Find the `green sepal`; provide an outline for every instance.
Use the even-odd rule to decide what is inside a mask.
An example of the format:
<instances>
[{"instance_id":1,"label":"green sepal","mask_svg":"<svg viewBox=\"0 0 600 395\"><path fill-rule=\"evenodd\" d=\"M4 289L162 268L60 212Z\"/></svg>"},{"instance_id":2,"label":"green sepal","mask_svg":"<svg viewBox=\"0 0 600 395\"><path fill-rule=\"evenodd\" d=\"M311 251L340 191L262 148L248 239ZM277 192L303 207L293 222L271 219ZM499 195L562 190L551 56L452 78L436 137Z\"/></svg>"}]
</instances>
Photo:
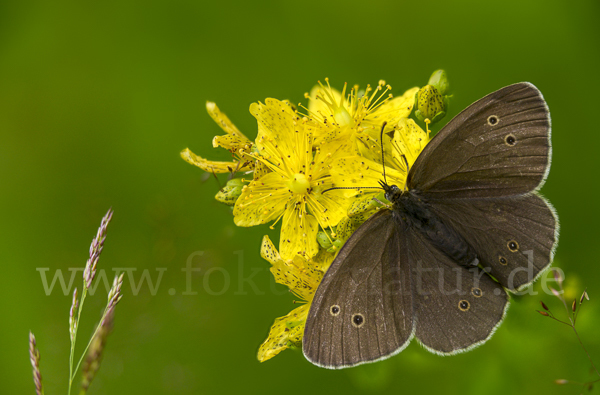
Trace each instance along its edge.
<instances>
[{"instance_id":1,"label":"green sepal","mask_svg":"<svg viewBox=\"0 0 600 395\"><path fill-rule=\"evenodd\" d=\"M320 246L324 249L328 249L332 247L332 243L330 239L330 236L324 231L319 231L317 234L317 240Z\"/></svg>"},{"instance_id":2,"label":"green sepal","mask_svg":"<svg viewBox=\"0 0 600 395\"><path fill-rule=\"evenodd\" d=\"M237 200L242 193L243 186L245 185L241 178L235 178L228 181L225 187L218 191L216 195L215 194L215 199L220 202L230 206L234 206Z\"/></svg>"},{"instance_id":3,"label":"green sepal","mask_svg":"<svg viewBox=\"0 0 600 395\"><path fill-rule=\"evenodd\" d=\"M352 234L357 228L357 227L354 223L350 217L346 216L341 219L336 228L336 236L339 240L346 241Z\"/></svg>"},{"instance_id":4,"label":"green sepal","mask_svg":"<svg viewBox=\"0 0 600 395\"><path fill-rule=\"evenodd\" d=\"M439 70L434 71L431 76L427 85L431 85L435 87L441 95L443 95L448 92L449 88L449 83L446 72L442 69L437 69Z\"/></svg>"},{"instance_id":5,"label":"green sepal","mask_svg":"<svg viewBox=\"0 0 600 395\"><path fill-rule=\"evenodd\" d=\"M335 239L334 241L333 239L332 247L326 250L329 252L335 252L339 250L343 245L344 243L345 242L339 239Z\"/></svg>"}]
</instances>

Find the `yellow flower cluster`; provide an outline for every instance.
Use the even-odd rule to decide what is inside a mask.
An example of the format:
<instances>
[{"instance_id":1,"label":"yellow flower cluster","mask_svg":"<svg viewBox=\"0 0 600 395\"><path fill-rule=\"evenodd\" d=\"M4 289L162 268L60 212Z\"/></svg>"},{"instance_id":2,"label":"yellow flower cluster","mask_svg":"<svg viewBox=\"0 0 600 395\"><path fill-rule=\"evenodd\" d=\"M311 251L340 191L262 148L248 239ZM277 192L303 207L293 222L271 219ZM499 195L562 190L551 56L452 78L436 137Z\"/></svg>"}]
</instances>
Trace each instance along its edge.
<instances>
[{"instance_id":1,"label":"yellow flower cluster","mask_svg":"<svg viewBox=\"0 0 600 395\"><path fill-rule=\"evenodd\" d=\"M182 159L210 173L253 174L249 179L232 178L216 195L216 199L232 206L235 225L246 227L273 222L271 229L280 224L281 233L278 250L265 235L261 248L261 256L272 264L271 270L277 282L287 286L304 303L285 316L276 319L267 339L259 348L258 357L260 361L268 360L283 350L301 344L305 321L312 298L324 273L345 241L360 224L381 207L380 182L384 164L388 183L403 187L410 167L429 140L428 134L410 117L420 88L411 88L398 98L390 94L391 87L381 80L376 87L367 86L363 91L356 85L348 91L347 86L340 92L331 87L327 78L325 84L320 83L305 95L309 104L297 108L289 102L270 98L249 107L258 124L258 135L253 142L239 131L213 102L206 103L209 114L227 134L213 138L213 146L228 149L234 158L229 162L213 162L198 156L186 149L181 152Z\"/></svg>"}]
</instances>

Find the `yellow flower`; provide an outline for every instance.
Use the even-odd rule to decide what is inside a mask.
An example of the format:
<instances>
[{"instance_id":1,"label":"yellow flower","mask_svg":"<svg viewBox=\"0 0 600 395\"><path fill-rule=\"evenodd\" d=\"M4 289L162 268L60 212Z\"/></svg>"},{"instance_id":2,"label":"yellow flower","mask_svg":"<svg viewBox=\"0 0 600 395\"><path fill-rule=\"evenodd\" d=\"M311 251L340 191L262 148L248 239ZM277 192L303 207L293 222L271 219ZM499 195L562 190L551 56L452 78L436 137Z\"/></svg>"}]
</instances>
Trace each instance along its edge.
<instances>
[{"instance_id":1,"label":"yellow flower","mask_svg":"<svg viewBox=\"0 0 600 395\"><path fill-rule=\"evenodd\" d=\"M382 125L386 123L385 132L388 133L394 130L401 119L410 116L414 103L414 95L418 91L417 87L408 90L401 96L393 98L389 92L392 88L381 80L375 89L368 85L365 91L359 91L358 86L354 86L346 97L347 84L345 84L341 94L329 85L330 80L326 79L327 87L320 83L311 90L310 94L304 95L309 99L308 114L318 124L318 131L316 137L316 145L342 138L353 140L355 150L359 152L370 151L369 142L374 140L378 142Z\"/></svg>"},{"instance_id":2,"label":"yellow flower","mask_svg":"<svg viewBox=\"0 0 600 395\"><path fill-rule=\"evenodd\" d=\"M327 147L313 147L314 128L308 120L300 117L287 103L274 99L267 99L264 104L255 102L249 109L258 121L258 136L256 140L257 154L248 154L271 171L255 179L242 190L242 194L236 203L233 214L237 226L252 226L282 219L280 250L284 259L290 259L297 255L313 256L319 251L316 236L319 224L324 228L334 226L345 214L346 198L354 193L343 190L334 190L323 194L322 192L333 186L330 172L333 161L346 154L340 144L332 144Z\"/></svg>"},{"instance_id":3,"label":"yellow flower","mask_svg":"<svg viewBox=\"0 0 600 395\"><path fill-rule=\"evenodd\" d=\"M259 349L257 357L260 362L268 360L287 348L300 346L302 340L306 318L315 292L323 276L323 270L320 270L319 265L300 256L296 256L290 260L283 260L268 237L264 236L261 247L261 256L272 264L271 271L277 283L286 285L294 295L301 299L300 303L305 303L282 317L277 318L271 328L268 336ZM332 257L327 264L331 264Z\"/></svg>"},{"instance_id":4,"label":"yellow flower","mask_svg":"<svg viewBox=\"0 0 600 395\"><path fill-rule=\"evenodd\" d=\"M214 102L207 102L206 107L209 114L213 119L227 134L223 136L215 136L213 140L213 147L222 147L230 151L234 156L235 160L228 162L211 161L203 158L195 154L188 148L184 149L180 154L183 159L189 163L199 167L205 171L213 173L234 173L238 171L246 171L254 169L254 162L248 158L243 157L245 153L250 152L253 144L248 138L237 129L225 114L221 112Z\"/></svg>"},{"instance_id":5,"label":"yellow flower","mask_svg":"<svg viewBox=\"0 0 600 395\"><path fill-rule=\"evenodd\" d=\"M324 273L335 257L336 253L329 253L323 248L315 257L309 260L298 255L287 258L282 258L266 235L261 247L261 256L272 264L271 270L277 282L288 286L293 293L306 303L294 309L290 313L275 320L265 341L259 348L258 358L262 363L288 348L300 348L306 320L312 300ZM411 167L429 139L428 134L409 119L404 118L399 120L397 129L385 141L387 181L403 188L406 179L407 165ZM339 155L335 160L335 176L331 177L335 184L341 186L377 186L382 177L382 164L359 156ZM348 208L337 227L337 237L345 241L356 228L377 210L377 205L373 205L371 201L373 195L368 192L357 198L348 201ZM314 235L309 240L315 240Z\"/></svg>"},{"instance_id":6,"label":"yellow flower","mask_svg":"<svg viewBox=\"0 0 600 395\"><path fill-rule=\"evenodd\" d=\"M405 184L408 172L421 152L429 141L429 136L412 119L404 118L398 122L398 128L389 135L384 133L384 143L383 147L385 156L384 162L386 179L388 184L395 185L402 189ZM332 179L337 186L370 188L379 187L379 182L383 180L383 169L381 153L381 147L372 142L371 150L379 152L378 157L370 158L358 155L337 159L334 163L332 171ZM365 188L362 192L367 194L370 190Z\"/></svg>"}]
</instances>

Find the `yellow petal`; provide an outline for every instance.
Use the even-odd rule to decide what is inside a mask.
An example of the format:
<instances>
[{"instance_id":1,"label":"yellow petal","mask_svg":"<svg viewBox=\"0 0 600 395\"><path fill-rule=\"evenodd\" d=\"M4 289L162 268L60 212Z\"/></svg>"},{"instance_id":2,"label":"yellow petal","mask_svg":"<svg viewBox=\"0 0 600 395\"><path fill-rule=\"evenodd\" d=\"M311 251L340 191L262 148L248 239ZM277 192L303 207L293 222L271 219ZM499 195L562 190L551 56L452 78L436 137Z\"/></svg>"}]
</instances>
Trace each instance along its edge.
<instances>
[{"instance_id":1,"label":"yellow petal","mask_svg":"<svg viewBox=\"0 0 600 395\"><path fill-rule=\"evenodd\" d=\"M246 162L238 168L238 162L233 161L231 162L226 162L210 161L199 156L195 154L187 148L180 152L180 156L187 162L198 167L207 172L222 173L227 173L235 171L236 169L239 171L243 171L251 169L251 162Z\"/></svg>"},{"instance_id":2,"label":"yellow petal","mask_svg":"<svg viewBox=\"0 0 600 395\"><path fill-rule=\"evenodd\" d=\"M212 141L213 147L221 147L226 149L235 154L240 154L244 152L250 152L253 143L246 139L242 139L237 136L231 135L224 135L222 136L215 136Z\"/></svg>"},{"instance_id":3,"label":"yellow petal","mask_svg":"<svg viewBox=\"0 0 600 395\"><path fill-rule=\"evenodd\" d=\"M374 193L367 193L360 198L355 200L348 208L348 216L352 223L355 227L355 229L363 223L368 219L380 209L380 205L374 205L373 198L377 197L378 193L376 192Z\"/></svg>"},{"instance_id":4,"label":"yellow petal","mask_svg":"<svg viewBox=\"0 0 600 395\"><path fill-rule=\"evenodd\" d=\"M270 270L274 277L276 282L280 284L285 285L298 297L305 301L311 301L323 276L323 272L317 269L312 263L297 255L293 260L288 261L280 260L275 262L272 266Z\"/></svg>"},{"instance_id":5,"label":"yellow petal","mask_svg":"<svg viewBox=\"0 0 600 395\"><path fill-rule=\"evenodd\" d=\"M290 175L302 171L302 166L306 166L312 158L312 127L299 117L287 103L278 100L269 98L263 103L253 103L250 107L250 111L257 120L258 126L258 132L256 143L262 157L267 160L284 173Z\"/></svg>"},{"instance_id":6,"label":"yellow petal","mask_svg":"<svg viewBox=\"0 0 600 395\"><path fill-rule=\"evenodd\" d=\"M296 255L301 255L309 258L314 256L318 251L318 244L316 237L318 230L318 223L316 219L313 215L307 214L303 203L299 202L295 204L291 201L285 211L283 218L279 250L281 255L284 260L292 259Z\"/></svg>"},{"instance_id":7,"label":"yellow petal","mask_svg":"<svg viewBox=\"0 0 600 395\"><path fill-rule=\"evenodd\" d=\"M283 260L282 259L279 253L267 235L265 235L262 240L260 253L262 258L268 261L273 265Z\"/></svg>"},{"instance_id":8,"label":"yellow petal","mask_svg":"<svg viewBox=\"0 0 600 395\"><path fill-rule=\"evenodd\" d=\"M244 187L242 194L237 200L233 211L235 224L238 226L248 227L266 223L276 219L283 213L286 204L290 198L290 193L285 185L286 179L277 173L271 172L257 180L253 180L248 186Z\"/></svg>"},{"instance_id":9,"label":"yellow petal","mask_svg":"<svg viewBox=\"0 0 600 395\"><path fill-rule=\"evenodd\" d=\"M314 145L321 145L327 143L343 141L349 139L352 135L355 130L351 128L345 127L341 128L337 126L331 125L321 125L318 131L315 135Z\"/></svg>"},{"instance_id":10,"label":"yellow petal","mask_svg":"<svg viewBox=\"0 0 600 395\"><path fill-rule=\"evenodd\" d=\"M414 105L415 95L420 88L416 87L408 90L401 96L399 96L387 101L375 110L368 118L369 122L374 126L375 130L380 131L381 126L384 121L387 122L388 126L395 127L400 120L400 119L409 117Z\"/></svg>"},{"instance_id":11,"label":"yellow petal","mask_svg":"<svg viewBox=\"0 0 600 395\"><path fill-rule=\"evenodd\" d=\"M379 163L367 159L363 157L355 156L353 157L343 158L335 162L332 171L332 178L336 186L343 187L379 187L379 181L383 179L383 166ZM386 175L388 183L402 187L406 178L406 173L389 166L386 161Z\"/></svg>"},{"instance_id":12,"label":"yellow petal","mask_svg":"<svg viewBox=\"0 0 600 395\"><path fill-rule=\"evenodd\" d=\"M253 179L256 180L263 176L271 171L267 165L263 162L259 160L257 160L255 164Z\"/></svg>"},{"instance_id":13,"label":"yellow petal","mask_svg":"<svg viewBox=\"0 0 600 395\"><path fill-rule=\"evenodd\" d=\"M240 132L237 128L229 119L224 113L222 113L214 102L207 102L206 107L207 111L211 117L227 134L235 137L241 141L245 141L244 145L245 144L252 144L250 140L246 136Z\"/></svg>"},{"instance_id":14,"label":"yellow petal","mask_svg":"<svg viewBox=\"0 0 600 395\"><path fill-rule=\"evenodd\" d=\"M384 136L384 147L386 154L386 161L390 153L390 143L391 137L398 128L398 123L404 118L408 117L412 111L414 103L414 96L419 88L412 88L404 93L403 95L386 101L379 107L367 116L361 126L361 132L356 135L356 141L358 150L360 155L377 162L381 162L381 129L384 122L386 123Z\"/></svg>"},{"instance_id":15,"label":"yellow petal","mask_svg":"<svg viewBox=\"0 0 600 395\"><path fill-rule=\"evenodd\" d=\"M319 147L314 159L315 164L314 168L318 168L321 172L323 170L327 171L329 168L323 168L321 164L331 165L331 162L339 158L355 155L352 145L352 142L344 139L340 139L336 141L324 143Z\"/></svg>"},{"instance_id":16,"label":"yellow petal","mask_svg":"<svg viewBox=\"0 0 600 395\"><path fill-rule=\"evenodd\" d=\"M287 99L282 100L282 102L289 106L295 113L297 109L297 106L289 100Z\"/></svg>"},{"instance_id":17,"label":"yellow petal","mask_svg":"<svg viewBox=\"0 0 600 395\"><path fill-rule=\"evenodd\" d=\"M351 136L354 131L354 120L351 115L349 105L347 98L342 98L342 94L337 90L329 86L325 87L317 84L311 91L309 95L308 111L311 118L311 122L315 125L314 144L317 145L334 141L343 141Z\"/></svg>"},{"instance_id":18,"label":"yellow petal","mask_svg":"<svg viewBox=\"0 0 600 395\"><path fill-rule=\"evenodd\" d=\"M314 214L319 224L324 228L336 226L339 222L346 214L345 208L351 200L351 198L346 196L349 191L354 194L357 192L353 190L333 190L322 194L314 194L314 198L308 199L308 205L310 208L310 212Z\"/></svg>"},{"instance_id":19,"label":"yellow petal","mask_svg":"<svg viewBox=\"0 0 600 395\"><path fill-rule=\"evenodd\" d=\"M352 234L357 228L352 219L347 216L341 219L336 228L336 236L339 240L346 241Z\"/></svg>"},{"instance_id":20,"label":"yellow petal","mask_svg":"<svg viewBox=\"0 0 600 395\"><path fill-rule=\"evenodd\" d=\"M311 262L314 266L317 269L324 273L325 273L333 261L339 251L333 252L329 252L324 249L320 249L318 253L311 259Z\"/></svg>"},{"instance_id":21,"label":"yellow petal","mask_svg":"<svg viewBox=\"0 0 600 395\"><path fill-rule=\"evenodd\" d=\"M285 285L296 295L305 301L311 301L320 282L323 276L323 271L318 268L314 262L297 255L291 260L283 260L274 246L268 236L264 236L261 245L261 256L266 260L270 262L272 266L270 270L272 273L277 283Z\"/></svg>"},{"instance_id":22,"label":"yellow petal","mask_svg":"<svg viewBox=\"0 0 600 395\"><path fill-rule=\"evenodd\" d=\"M412 166L421 152L429 141L428 134L417 125L414 120L407 118L402 118L398 124L398 128L394 136L392 146L394 150L393 155L398 156L405 155L410 166Z\"/></svg>"},{"instance_id":23,"label":"yellow petal","mask_svg":"<svg viewBox=\"0 0 600 395\"><path fill-rule=\"evenodd\" d=\"M309 308L309 304L305 304L293 310L285 316L277 318L271 328L268 336L264 343L259 348L257 358L261 363L273 357L282 351L292 346L299 347L302 341L305 323Z\"/></svg>"},{"instance_id":24,"label":"yellow petal","mask_svg":"<svg viewBox=\"0 0 600 395\"><path fill-rule=\"evenodd\" d=\"M348 217L352 218L365 212L375 208L375 207L370 204L375 196L375 194L368 193L368 194L356 198L349 206L347 211ZM377 193L379 192L374 192Z\"/></svg>"},{"instance_id":25,"label":"yellow petal","mask_svg":"<svg viewBox=\"0 0 600 395\"><path fill-rule=\"evenodd\" d=\"M382 159L381 148L381 125L378 125L377 129L373 128L366 129L361 133L357 133L354 140L356 148L356 152L361 156L370 160L380 163ZM386 131L383 135L383 147L387 157L390 153L391 143L390 144L391 138L389 133L394 131L394 128L386 126Z\"/></svg>"},{"instance_id":26,"label":"yellow petal","mask_svg":"<svg viewBox=\"0 0 600 395\"><path fill-rule=\"evenodd\" d=\"M337 161L349 156L349 143L340 141L337 144L329 143L324 144L317 152L311 166L311 180L312 190L307 200L311 213L315 215L320 225L324 228L335 226L346 214L345 210L351 199L359 191L350 189L338 190L329 190L330 188L342 185L336 185L332 176L332 172Z\"/></svg>"},{"instance_id":27,"label":"yellow petal","mask_svg":"<svg viewBox=\"0 0 600 395\"><path fill-rule=\"evenodd\" d=\"M311 173L314 194L318 195L324 191L333 187L342 186L335 184L331 174L336 171L340 171L341 163L349 158L353 159L357 159L357 153L353 150L351 141L345 140L340 140L333 142L325 143L318 148L311 166ZM356 195L357 190L335 190L326 192L323 196L336 196L335 199L342 198L350 198ZM342 204L343 208L348 204Z\"/></svg>"}]
</instances>

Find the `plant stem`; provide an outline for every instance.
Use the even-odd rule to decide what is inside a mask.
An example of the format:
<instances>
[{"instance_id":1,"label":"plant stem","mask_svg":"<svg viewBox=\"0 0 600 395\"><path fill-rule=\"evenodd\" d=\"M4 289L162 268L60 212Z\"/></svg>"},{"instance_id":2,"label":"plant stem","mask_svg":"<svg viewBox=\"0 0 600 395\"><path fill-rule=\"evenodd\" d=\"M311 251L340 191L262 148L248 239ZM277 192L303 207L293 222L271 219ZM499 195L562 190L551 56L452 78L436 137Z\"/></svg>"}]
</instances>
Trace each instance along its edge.
<instances>
[{"instance_id":1,"label":"plant stem","mask_svg":"<svg viewBox=\"0 0 600 395\"><path fill-rule=\"evenodd\" d=\"M106 317L108 310L106 307L99 323L96 327L93 334L90 338L90 339L79 360L75 369L76 373L80 366L87 354L88 350L97 334L103 322Z\"/></svg>"},{"instance_id":2,"label":"plant stem","mask_svg":"<svg viewBox=\"0 0 600 395\"><path fill-rule=\"evenodd\" d=\"M600 376L600 373L594 364L590 355L584 346L577 331L573 325L573 329L582 348L586 354L590 362L592 367L598 376Z\"/></svg>"},{"instance_id":3,"label":"plant stem","mask_svg":"<svg viewBox=\"0 0 600 395\"><path fill-rule=\"evenodd\" d=\"M570 327L574 327L572 325L568 323L556 318L552 315L548 315L548 317L558 322L568 326Z\"/></svg>"},{"instance_id":4,"label":"plant stem","mask_svg":"<svg viewBox=\"0 0 600 395\"><path fill-rule=\"evenodd\" d=\"M72 383L78 369L79 364L75 370L73 370L73 366L77 334L79 327L80 318L83 306L87 293L87 288L84 282L83 289L79 304L79 309L78 309L76 325L71 344L71 348L69 364L69 380L68 391L67 395L71 394Z\"/></svg>"}]
</instances>

